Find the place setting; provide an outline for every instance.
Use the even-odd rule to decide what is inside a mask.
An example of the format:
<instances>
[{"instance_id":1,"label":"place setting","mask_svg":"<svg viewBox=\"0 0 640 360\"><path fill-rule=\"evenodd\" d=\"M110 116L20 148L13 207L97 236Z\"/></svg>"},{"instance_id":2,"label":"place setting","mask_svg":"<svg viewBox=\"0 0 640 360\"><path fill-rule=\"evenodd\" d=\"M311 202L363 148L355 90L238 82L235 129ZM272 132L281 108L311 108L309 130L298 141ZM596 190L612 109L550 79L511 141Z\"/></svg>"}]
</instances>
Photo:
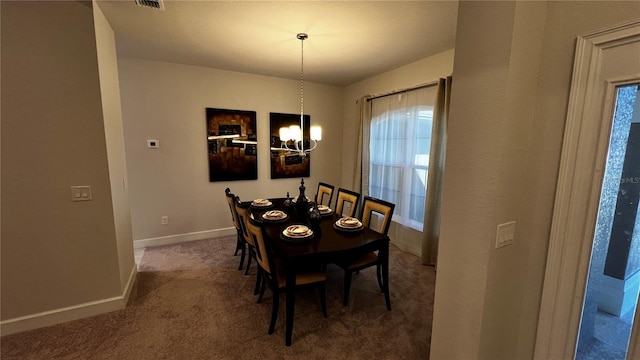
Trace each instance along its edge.
<instances>
[{"instance_id":1,"label":"place setting","mask_svg":"<svg viewBox=\"0 0 640 360\"><path fill-rule=\"evenodd\" d=\"M298 224L294 224L296 225L291 225L284 229L281 234L281 238L286 241L293 242L298 242L308 240L313 238L314 232L308 227L304 225Z\"/></svg>"},{"instance_id":2,"label":"place setting","mask_svg":"<svg viewBox=\"0 0 640 360\"><path fill-rule=\"evenodd\" d=\"M321 216L328 216L332 214L333 212L333 210L329 207L325 205L318 205L317 207L319 212Z\"/></svg>"},{"instance_id":3,"label":"place setting","mask_svg":"<svg viewBox=\"0 0 640 360\"><path fill-rule=\"evenodd\" d=\"M256 199L252 201L250 205L252 208L259 209L263 209L271 207L273 204L270 200L266 199Z\"/></svg>"},{"instance_id":4,"label":"place setting","mask_svg":"<svg viewBox=\"0 0 640 360\"><path fill-rule=\"evenodd\" d=\"M335 222L333 226L336 230L344 232L356 232L361 231L364 227L361 221L356 218L352 217L342 217Z\"/></svg>"},{"instance_id":5,"label":"place setting","mask_svg":"<svg viewBox=\"0 0 640 360\"><path fill-rule=\"evenodd\" d=\"M262 214L262 219L269 222L280 222L284 221L288 219L288 215L284 212L280 210L269 210Z\"/></svg>"}]
</instances>

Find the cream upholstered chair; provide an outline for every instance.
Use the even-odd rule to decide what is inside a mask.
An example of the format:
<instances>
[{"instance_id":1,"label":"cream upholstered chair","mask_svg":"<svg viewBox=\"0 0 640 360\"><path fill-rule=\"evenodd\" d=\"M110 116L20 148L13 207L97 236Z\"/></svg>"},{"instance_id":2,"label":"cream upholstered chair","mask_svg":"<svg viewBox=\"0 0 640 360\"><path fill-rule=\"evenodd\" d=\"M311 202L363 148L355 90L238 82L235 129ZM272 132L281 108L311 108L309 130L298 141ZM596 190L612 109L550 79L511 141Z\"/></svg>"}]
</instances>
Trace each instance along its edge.
<instances>
[{"instance_id":1,"label":"cream upholstered chair","mask_svg":"<svg viewBox=\"0 0 640 360\"><path fill-rule=\"evenodd\" d=\"M225 191L226 200L228 204L232 217L233 224L237 231L237 242L234 254L235 257L240 249L241 255L240 262L238 270L241 270L243 266L245 255L245 242L241 227L238 218L235 205L236 198L234 194L230 192L230 188L226 188Z\"/></svg>"},{"instance_id":2,"label":"cream upholstered chair","mask_svg":"<svg viewBox=\"0 0 640 360\"><path fill-rule=\"evenodd\" d=\"M286 282L286 278L281 261L277 261L272 255L269 240L263 233L262 224L254 219L250 218L247 224L247 229L254 242L256 249L256 259L258 263L260 271L260 275L263 277L258 302L259 304L262 300L266 285L268 285L273 294L272 315L268 333L272 334L274 330L279 308L279 293L285 290ZM295 286L313 285L317 285L319 289L321 309L325 318L327 317L325 293L325 287L326 277L325 273L319 272L312 272L310 273L302 273L296 274Z\"/></svg>"},{"instance_id":3,"label":"cream upholstered chair","mask_svg":"<svg viewBox=\"0 0 640 360\"><path fill-rule=\"evenodd\" d=\"M235 205L239 223L245 242L246 242L248 255L246 268L244 274L248 275L251 264L252 259L257 259L255 245L253 238L249 233L247 229L247 223L249 219L249 207L250 207L248 203L242 203L238 197L236 197ZM260 282L260 277L259 270L256 279L256 284L254 290L254 295L258 294Z\"/></svg>"},{"instance_id":4,"label":"cream upholstered chair","mask_svg":"<svg viewBox=\"0 0 640 360\"><path fill-rule=\"evenodd\" d=\"M315 200L318 205L324 205L331 206L333 192L334 190L334 186L323 182L319 182Z\"/></svg>"},{"instance_id":5,"label":"cream upholstered chair","mask_svg":"<svg viewBox=\"0 0 640 360\"><path fill-rule=\"evenodd\" d=\"M365 196L363 204L362 217L361 217L363 225L386 235L389 229L395 206L395 204L369 196ZM373 216L376 214L383 217L382 219L374 224Z\"/></svg>"},{"instance_id":6,"label":"cream upholstered chair","mask_svg":"<svg viewBox=\"0 0 640 360\"><path fill-rule=\"evenodd\" d=\"M358 193L347 189L339 188L337 192L336 202L335 207L335 213L339 215L343 215L352 217L355 216L357 207L361 195ZM345 204L348 204L348 212L345 213Z\"/></svg>"},{"instance_id":7,"label":"cream upholstered chair","mask_svg":"<svg viewBox=\"0 0 640 360\"><path fill-rule=\"evenodd\" d=\"M376 198L365 196L364 198L362 215L361 217L363 225L386 235L390 226L395 204ZM345 307L348 303L349 294L351 284L352 274L361 270L375 265L377 270L377 278L380 289L383 290L381 267L378 255L374 251L362 256L352 259L345 260L337 264L345 271L344 281L343 304ZM374 216L379 216L383 219L378 219L374 220ZM378 226L373 226L373 221Z\"/></svg>"}]
</instances>

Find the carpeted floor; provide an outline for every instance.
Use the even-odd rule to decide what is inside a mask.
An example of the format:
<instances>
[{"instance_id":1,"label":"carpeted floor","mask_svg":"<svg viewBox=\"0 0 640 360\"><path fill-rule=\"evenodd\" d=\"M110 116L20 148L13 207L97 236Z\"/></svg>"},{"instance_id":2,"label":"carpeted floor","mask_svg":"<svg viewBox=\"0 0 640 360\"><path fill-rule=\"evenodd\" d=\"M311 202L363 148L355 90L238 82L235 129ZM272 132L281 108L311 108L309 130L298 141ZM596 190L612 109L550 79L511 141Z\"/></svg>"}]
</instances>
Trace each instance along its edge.
<instances>
[{"instance_id":1,"label":"carpeted floor","mask_svg":"<svg viewBox=\"0 0 640 360\"><path fill-rule=\"evenodd\" d=\"M219 238L146 249L128 306L123 310L54 326L2 337L0 341L0 358L4 360L17 359L304 359L428 359L431 330L435 276L434 268L421 265L419 258L402 252L392 245L390 251L390 283L392 311L386 311L384 298L377 285L374 268L364 270L353 278L349 307L342 307L342 270L330 264L327 270L327 300L328 318L322 318L317 291L312 288L298 290L292 347L284 346L284 294L280 295L280 310L274 335L267 334L271 310L271 295L268 289L261 305L253 294L256 272L254 263L248 276L236 269L240 258L232 256L235 238Z\"/></svg>"}]
</instances>

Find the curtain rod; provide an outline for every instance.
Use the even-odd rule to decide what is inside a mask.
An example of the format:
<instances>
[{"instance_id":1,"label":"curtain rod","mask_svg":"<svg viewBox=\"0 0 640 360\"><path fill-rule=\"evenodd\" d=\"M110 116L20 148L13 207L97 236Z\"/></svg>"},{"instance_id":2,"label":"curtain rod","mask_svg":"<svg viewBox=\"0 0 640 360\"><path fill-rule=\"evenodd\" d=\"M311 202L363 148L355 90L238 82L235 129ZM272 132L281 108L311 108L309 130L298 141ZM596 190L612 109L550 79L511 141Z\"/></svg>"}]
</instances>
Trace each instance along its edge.
<instances>
[{"instance_id":1,"label":"curtain rod","mask_svg":"<svg viewBox=\"0 0 640 360\"><path fill-rule=\"evenodd\" d=\"M429 87L436 86L438 85L439 81L438 80L413 87L399 90L397 90L387 93L379 95L374 96L367 99L367 102L378 98L389 96L409 91L416 90Z\"/></svg>"}]
</instances>

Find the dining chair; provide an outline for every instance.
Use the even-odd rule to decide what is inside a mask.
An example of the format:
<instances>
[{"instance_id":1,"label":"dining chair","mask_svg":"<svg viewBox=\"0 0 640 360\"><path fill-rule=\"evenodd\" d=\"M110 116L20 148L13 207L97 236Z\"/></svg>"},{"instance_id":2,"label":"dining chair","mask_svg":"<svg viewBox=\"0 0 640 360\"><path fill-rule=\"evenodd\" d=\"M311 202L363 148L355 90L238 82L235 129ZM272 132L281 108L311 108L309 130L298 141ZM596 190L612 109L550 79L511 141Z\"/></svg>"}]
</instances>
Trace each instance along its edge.
<instances>
[{"instance_id":1,"label":"dining chair","mask_svg":"<svg viewBox=\"0 0 640 360\"><path fill-rule=\"evenodd\" d=\"M235 257L240 249L241 255L240 262L238 270L242 270L245 257L245 242L240 225L237 214L235 204L236 199L235 194L231 193L229 188L226 188L225 191L226 200L228 204L232 217L233 224L237 231L237 242L234 254Z\"/></svg>"},{"instance_id":2,"label":"dining chair","mask_svg":"<svg viewBox=\"0 0 640 360\"><path fill-rule=\"evenodd\" d=\"M316 203L319 205L325 205L330 206L332 201L332 197L334 189L334 186L323 182L319 182L317 191L316 196ZM329 199L327 200L325 204L325 199Z\"/></svg>"},{"instance_id":3,"label":"dining chair","mask_svg":"<svg viewBox=\"0 0 640 360\"><path fill-rule=\"evenodd\" d=\"M268 285L273 295L272 308L272 314L268 333L273 334L279 309L279 294L285 290L286 282L286 278L283 265L281 261L276 261L272 254L269 238L263 234L262 224L250 217L246 227L249 233L253 238L256 249L256 259L260 268L260 272L263 277L260 290L260 294L257 302L261 303L264 293L266 285ZM302 273L297 273L295 281L296 286L317 285L319 290L320 301L323 317L327 318L325 289L326 277L325 273L319 272L304 272Z\"/></svg>"},{"instance_id":4,"label":"dining chair","mask_svg":"<svg viewBox=\"0 0 640 360\"><path fill-rule=\"evenodd\" d=\"M256 259L255 244L253 238L248 232L246 224L249 218L249 204L241 202L239 197L236 196L235 206L238 219L241 229L243 237L247 245L247 249L248 255L246 268L244 274L248 275L251 264L252 259ZM254 290L254 295L257 295L259 290L261 276L259 270L259 265L258 268L258 273L256 279L256 284Z\"/></svg>"},{"instance_id":5,"label":"dining chair","mask_svg":"<svg viewBox=\"0 0 640 360\"><path fill-rule=\"evenodd\" d=\"M359 193L346 189L342 188L338 188L335 207L335 213L339 215L344 215L352 217L355 215L359 200L361 195ZM349 210L347 213L343 213L345 204L349 204Z\"/></svg>"},{"instance_id":6,"label":"dining chair","mask_svg":"<svg viewBox=\"0 0 640 360\"><path fill-rule=\"evenodd\" d=\"M387 235L390 227L391 221L395 206L395 204L379 199L368 196L364 197L362 214L361 218L363 225L381 233ZM337 264L345 271L344 281L343 304L345 307L348 303L352 275L353 273L375 265L379 288L383 291L382 274L381 262L376 252L371 252L353 259L346 259Z\"/></svg>"}]
</instances>

